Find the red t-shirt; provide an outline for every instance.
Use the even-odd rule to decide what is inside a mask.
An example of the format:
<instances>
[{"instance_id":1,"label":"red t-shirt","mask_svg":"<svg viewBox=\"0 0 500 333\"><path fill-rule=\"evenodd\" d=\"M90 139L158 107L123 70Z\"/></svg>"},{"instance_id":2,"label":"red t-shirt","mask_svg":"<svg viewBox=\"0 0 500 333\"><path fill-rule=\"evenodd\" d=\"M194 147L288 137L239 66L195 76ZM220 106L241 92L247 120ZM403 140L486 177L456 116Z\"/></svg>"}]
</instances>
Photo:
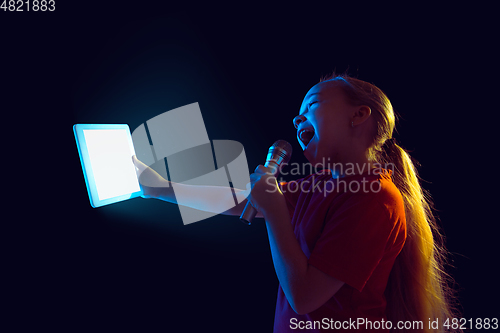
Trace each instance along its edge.
<instances>
[{"instance_id":1,"label":"red t-shirt","mask_svg":"<svg viewBox=\"0 0 500 333\"><path fill-rule=\"evenodd\" d=\"M295 235L308 259L308 264L345 283L337 293L316 311L303 315L298 315L290 306L280 285L278 292L274 328L275 333L306 331L306 332L341 331L348 329L359 332L371 330L356 318L362 318L371 322L373 332L390 332L381 328L388 326L385 312L386 304L384 293L389 275L396 257L400 253L406 238L406 226L403 200L399 191L391 180L392 172L380 168L376 174L373 169L363 174L334 179L327 169L299 180L280 184L288 206Z\"/></svg>"}]
</instances>

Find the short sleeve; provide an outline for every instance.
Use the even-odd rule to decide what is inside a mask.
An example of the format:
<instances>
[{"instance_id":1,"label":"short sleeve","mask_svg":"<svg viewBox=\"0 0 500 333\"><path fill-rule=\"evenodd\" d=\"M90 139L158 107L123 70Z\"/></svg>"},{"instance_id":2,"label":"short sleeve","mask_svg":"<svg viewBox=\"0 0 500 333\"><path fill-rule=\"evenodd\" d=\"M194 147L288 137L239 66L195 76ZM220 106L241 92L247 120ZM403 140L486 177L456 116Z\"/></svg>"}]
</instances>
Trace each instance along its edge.
<instances>
[{"instance_id":1,"label":"short sleeve","mask_svg":"<svg viewBox=\"0 0 500 333\"><path fill-rule=\"evenodd\" d=\"M393 232L397 222L386 206L378 202L373 194L356 193L358 194L351 194L339 208L331 207L327 213L324 228L310 255L309 263L325 273L342 281L360 291L364 286L383 257L387 245L393 237Z\"/></svg>"}]
</instances>

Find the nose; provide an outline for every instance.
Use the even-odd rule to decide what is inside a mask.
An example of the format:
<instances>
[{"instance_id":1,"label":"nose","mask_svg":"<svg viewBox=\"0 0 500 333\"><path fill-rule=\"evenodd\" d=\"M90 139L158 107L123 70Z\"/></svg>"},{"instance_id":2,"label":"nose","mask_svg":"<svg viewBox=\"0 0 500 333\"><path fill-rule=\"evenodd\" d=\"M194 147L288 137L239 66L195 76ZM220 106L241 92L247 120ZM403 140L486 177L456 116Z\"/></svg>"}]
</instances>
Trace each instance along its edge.
<instances>
[{"instance_id":1,"label":"nose","mask_svg":"<svg viewBox=\"0 0 500 333\"><path fill-rule=\"evenodd\" d=\"M299 124L305 121L306 119L303 115L299 115L295 117L294 116L293 123L295 128L298 129Z\"/></svg>"}]
</instances>

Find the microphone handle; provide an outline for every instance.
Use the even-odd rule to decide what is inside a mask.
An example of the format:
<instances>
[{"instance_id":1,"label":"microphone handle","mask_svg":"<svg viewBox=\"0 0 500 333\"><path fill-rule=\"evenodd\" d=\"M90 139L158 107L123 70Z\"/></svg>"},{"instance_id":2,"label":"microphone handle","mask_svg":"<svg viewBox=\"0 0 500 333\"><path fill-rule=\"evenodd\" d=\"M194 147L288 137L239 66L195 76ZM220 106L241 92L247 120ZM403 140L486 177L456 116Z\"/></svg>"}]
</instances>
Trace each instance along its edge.
<instances>
[{"instance_id":1,"label":"microphone handle","mask_svg":"<svg viewBox=\"0 0 500 333\"><path fill-rule=\"evenodd\" d=\"M257 211L251 204L249 200L248 200L246 205L240 217L240 220L245 223L245 224L250 225L252 221L255 217L257 213ZM273 168L273 172L272 173L275 178L279 173L279 166L273 161L266 161L265 165L263 166Z\"/></svg>"}]
</instances>

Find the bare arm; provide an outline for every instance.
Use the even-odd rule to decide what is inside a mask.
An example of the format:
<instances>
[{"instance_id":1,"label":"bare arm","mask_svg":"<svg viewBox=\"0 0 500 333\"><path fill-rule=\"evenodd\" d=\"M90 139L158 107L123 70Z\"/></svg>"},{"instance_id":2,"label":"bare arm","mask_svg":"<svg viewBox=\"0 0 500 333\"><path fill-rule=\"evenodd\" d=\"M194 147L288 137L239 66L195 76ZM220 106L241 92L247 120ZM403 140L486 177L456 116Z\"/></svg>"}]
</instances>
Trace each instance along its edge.
<instances>
[{"instance_id":1,"label":"bare arm","mask_svg":"<svg viewBox=\"0 0 500 333\"><path fill-rule=\"evenodd\" d=\"M138 174L142 191L145 198L154 198L177 204L176 194L180 197L184 198L189 197L189 201L185 203L183 199L182 204L191 208L214 213L228 215L240 216L247 202L246 199L236 205L232 190L236 194L242 194L247 197L249 190L231 189L226 187L212 186L199 186L176 183L166 180L155 171L143 163L133 156L133 161L137 169ZM232 207L228 211L224 207ZM263 217L259 213L256 217Z\"/></svg>"},{"instance_id":2,"label":"bare arm","mask_svg":"<svg viewBox=\"0 0 500 333\"><path fill-rule=\"evenodd\" d=\"M293 310L299 314L305 314L315 310L327 302L345 283L321 271L308 263L308 259L302 250L293 230L285 198L279 188L275 178L268 171L265 167L259 166L254 174L250 176L253 185L251 201L263 213L266 223L273 261L276 273L286 297Z\"/></svg>"},{"instance_id":3,"label":"bare arm","mask_svg":"<svg viewBox=\"0 0 500 333\"><path fill-rule=\"evenodd\" d=\"M247 202L247 198L237 205L230 188L215 186L201 186L191 185L169 182L171 186L162 188L159 192L156 198L168 202L178 204L176 198L176 194L180 197L184 198L189 197L189 201L182 200L182 204L189 207L203 211L226 215L234 215L240 216ZM236 193L243 193L246 195L248 191L233 188L232 190ZM233 207L228 210L226 210L226 207ZM174 192L174 185L175 187L175 193Z\"/></svg>"},{"instance_id":4,"label":"bare arm","mask_svg":"<svg viewBox=\"0 0 500 333\"><path fill-rule=\"evenodd\" d=\"M308 260L306 256L303 252L294 234L287 208L285 202L281 205L276 205L273 210L268 210L265 216L274 267L282 288L286 297L294 311L298 314L305 314L315 310L324 304L343 286L343 282L326 274L315 267L308 264Z\"/></svg>"}]
</instances>

